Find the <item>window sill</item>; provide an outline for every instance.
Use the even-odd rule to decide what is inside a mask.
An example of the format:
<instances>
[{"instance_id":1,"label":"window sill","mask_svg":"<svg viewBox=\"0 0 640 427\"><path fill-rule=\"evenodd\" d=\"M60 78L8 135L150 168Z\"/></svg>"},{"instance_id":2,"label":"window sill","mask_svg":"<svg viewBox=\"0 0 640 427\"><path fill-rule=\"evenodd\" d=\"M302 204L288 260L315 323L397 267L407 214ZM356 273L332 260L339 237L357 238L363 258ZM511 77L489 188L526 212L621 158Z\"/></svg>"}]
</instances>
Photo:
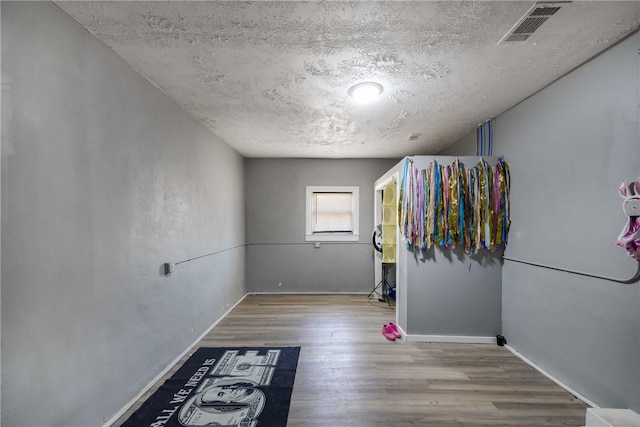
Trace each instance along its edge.
<instances>
[{"instance_id":1,"label":"window sill","mask_svg":"<svg viewBox=\"0 0 640 427\"><path fill-rule=\"evenodd\" d=\"M359 234L315 234L311 235L306 235L305 240L308 241L333 242L356 241L360 240Z\"/></svg>"}]
</instances>

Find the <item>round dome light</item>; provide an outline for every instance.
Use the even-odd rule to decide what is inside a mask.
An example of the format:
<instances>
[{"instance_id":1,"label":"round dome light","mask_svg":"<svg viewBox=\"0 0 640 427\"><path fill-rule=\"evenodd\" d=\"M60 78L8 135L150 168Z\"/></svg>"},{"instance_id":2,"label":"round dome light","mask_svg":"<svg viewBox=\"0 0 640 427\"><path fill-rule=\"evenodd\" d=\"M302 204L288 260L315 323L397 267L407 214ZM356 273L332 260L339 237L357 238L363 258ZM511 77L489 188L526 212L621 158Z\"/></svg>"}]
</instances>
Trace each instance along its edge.
<instances>
[{"instance_id":1,"label":"round dome light","mask_svg":"<svg viewBox=\"0 0 640 427\"><path fill-rule=\"evenodd\" d=\"M360 103L369 103L374 101L383 91L383 86L377 83L368 81L359 83L351 87L348 92L351 97L355 100Z\"/></svg>"}]
</instances>

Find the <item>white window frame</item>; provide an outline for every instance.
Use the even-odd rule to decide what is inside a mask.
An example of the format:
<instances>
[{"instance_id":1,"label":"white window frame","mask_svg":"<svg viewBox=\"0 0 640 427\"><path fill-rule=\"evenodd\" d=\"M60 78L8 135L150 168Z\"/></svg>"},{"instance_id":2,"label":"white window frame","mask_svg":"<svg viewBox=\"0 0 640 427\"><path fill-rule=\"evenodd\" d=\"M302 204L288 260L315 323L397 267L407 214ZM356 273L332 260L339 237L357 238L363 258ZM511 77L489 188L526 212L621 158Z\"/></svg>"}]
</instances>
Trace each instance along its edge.
<instances>
[{"instance_id":1,"label":"white window frame","mask_svg":"<svg viewBox=\"0 0 640 427\"><path fill-rule=\"evenodd\" d=\"M305 241L359 241L360 237L359 230L359 186L306 186L306 222ZM352 193L352 207L353 229L351 233L340 232L332 233L313 233L313 194L322 192L333 193Z\"/></svg>"}]
</instances>

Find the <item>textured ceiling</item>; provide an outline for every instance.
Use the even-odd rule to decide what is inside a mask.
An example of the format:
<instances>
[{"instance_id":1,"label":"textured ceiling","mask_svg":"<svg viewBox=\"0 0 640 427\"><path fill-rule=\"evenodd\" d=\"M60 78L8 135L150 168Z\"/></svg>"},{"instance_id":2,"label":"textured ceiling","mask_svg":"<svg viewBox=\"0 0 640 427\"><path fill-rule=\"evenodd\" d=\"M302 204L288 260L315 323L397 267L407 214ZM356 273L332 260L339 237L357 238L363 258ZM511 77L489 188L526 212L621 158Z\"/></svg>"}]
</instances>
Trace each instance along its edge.
<instances>
[{"instance_id":1,"label":"textured ceiling","mask_svg":"<svg viewBox=\"0 0 640 427\"><path fill-rule=\"evenodd\" d=\"M56 2L60 7L110 47L139 72L246 157L397 157L414 154L434 154L463 136L484 120L497 116L640 27L640 2L595 1L567 3L525 43L496 45L535 2L516 1L326 2L150 1ZM351 84L370 79L384 85L382 97L368 107L355 103L346 93ZM406 141L411 133L423 133L417 141Z\"/></svg>"}]
</instances>

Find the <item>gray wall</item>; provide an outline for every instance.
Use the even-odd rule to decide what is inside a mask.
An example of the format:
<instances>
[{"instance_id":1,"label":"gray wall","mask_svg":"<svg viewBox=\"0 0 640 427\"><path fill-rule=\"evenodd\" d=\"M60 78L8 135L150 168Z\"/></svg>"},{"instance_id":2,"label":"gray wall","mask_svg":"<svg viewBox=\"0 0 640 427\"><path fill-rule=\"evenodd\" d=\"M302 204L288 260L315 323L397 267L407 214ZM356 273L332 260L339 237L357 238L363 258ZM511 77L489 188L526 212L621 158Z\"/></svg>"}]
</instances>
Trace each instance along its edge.
<instances>
[{"instance_id":1,"label":"gray wall","mask_svg":"<svg viewBox=\"0 0 640 427\"><path fill-rule=\"evenodd\" d=\"M373 250L371 244L371 232L373 228L373 182L397 161L388 159L362 159L342 160L320 159L246 159L246 231L247 235L246 262L247 291L260 292L369 292L374 286L373 263ZM360 242L321 243L320 248L314 248L313 242L305 242L305 189L307 185L356 185L360 187Z\"/></svg>"},{"instance_id":2,"label":"gray wall","mask_svg":"<svg viewBox=\"0 0 640 427\"><path fill-rule=\"evenodd\" d=\"M501 276L502 264L500 259L501 253L482 250L473 255L467 255L462 248L453 249L436 247L429 251L429 259L424 262L418 259L411 253L407 254L407 334L416 335L447 335L458 336L491 337L501 333Z\"/></svg>"},{"instance_id":3,"label":"gray wall","mask_svg":"<svg viewBox=\"0 0 640 427\"><path fill-rule=\"evenodd\" d=\"M639 94L639 57L640 35L636 33L496 119L494 154L504 155L511 168L512 186L512 227L505 256L590 273L624 278L632 276L638 265L613 243L626 221L617 191L621 181L635 179L640 175ZM503 272L503 331L510 345L557 378L600 406L640 409L640 284L626 285L505 261ZM447 155L475 153L475 137L471 135L447 151Z\"/></svg>"},{"instance_id":4,"label":"gray wall","mask_svg":"<svg viewBox=\"0 0 640 427\"><path fill-rule=\"evenodd\" d=\"M244 208L243 159L153 86L51 2L2 2L2 369L2 422L3 426L97 426L117 412L244 294ZM172 277L163 277L160 272L162 262L177 261L216 251L220 254L179 265Z\"/></svg>"}]
</instances>

